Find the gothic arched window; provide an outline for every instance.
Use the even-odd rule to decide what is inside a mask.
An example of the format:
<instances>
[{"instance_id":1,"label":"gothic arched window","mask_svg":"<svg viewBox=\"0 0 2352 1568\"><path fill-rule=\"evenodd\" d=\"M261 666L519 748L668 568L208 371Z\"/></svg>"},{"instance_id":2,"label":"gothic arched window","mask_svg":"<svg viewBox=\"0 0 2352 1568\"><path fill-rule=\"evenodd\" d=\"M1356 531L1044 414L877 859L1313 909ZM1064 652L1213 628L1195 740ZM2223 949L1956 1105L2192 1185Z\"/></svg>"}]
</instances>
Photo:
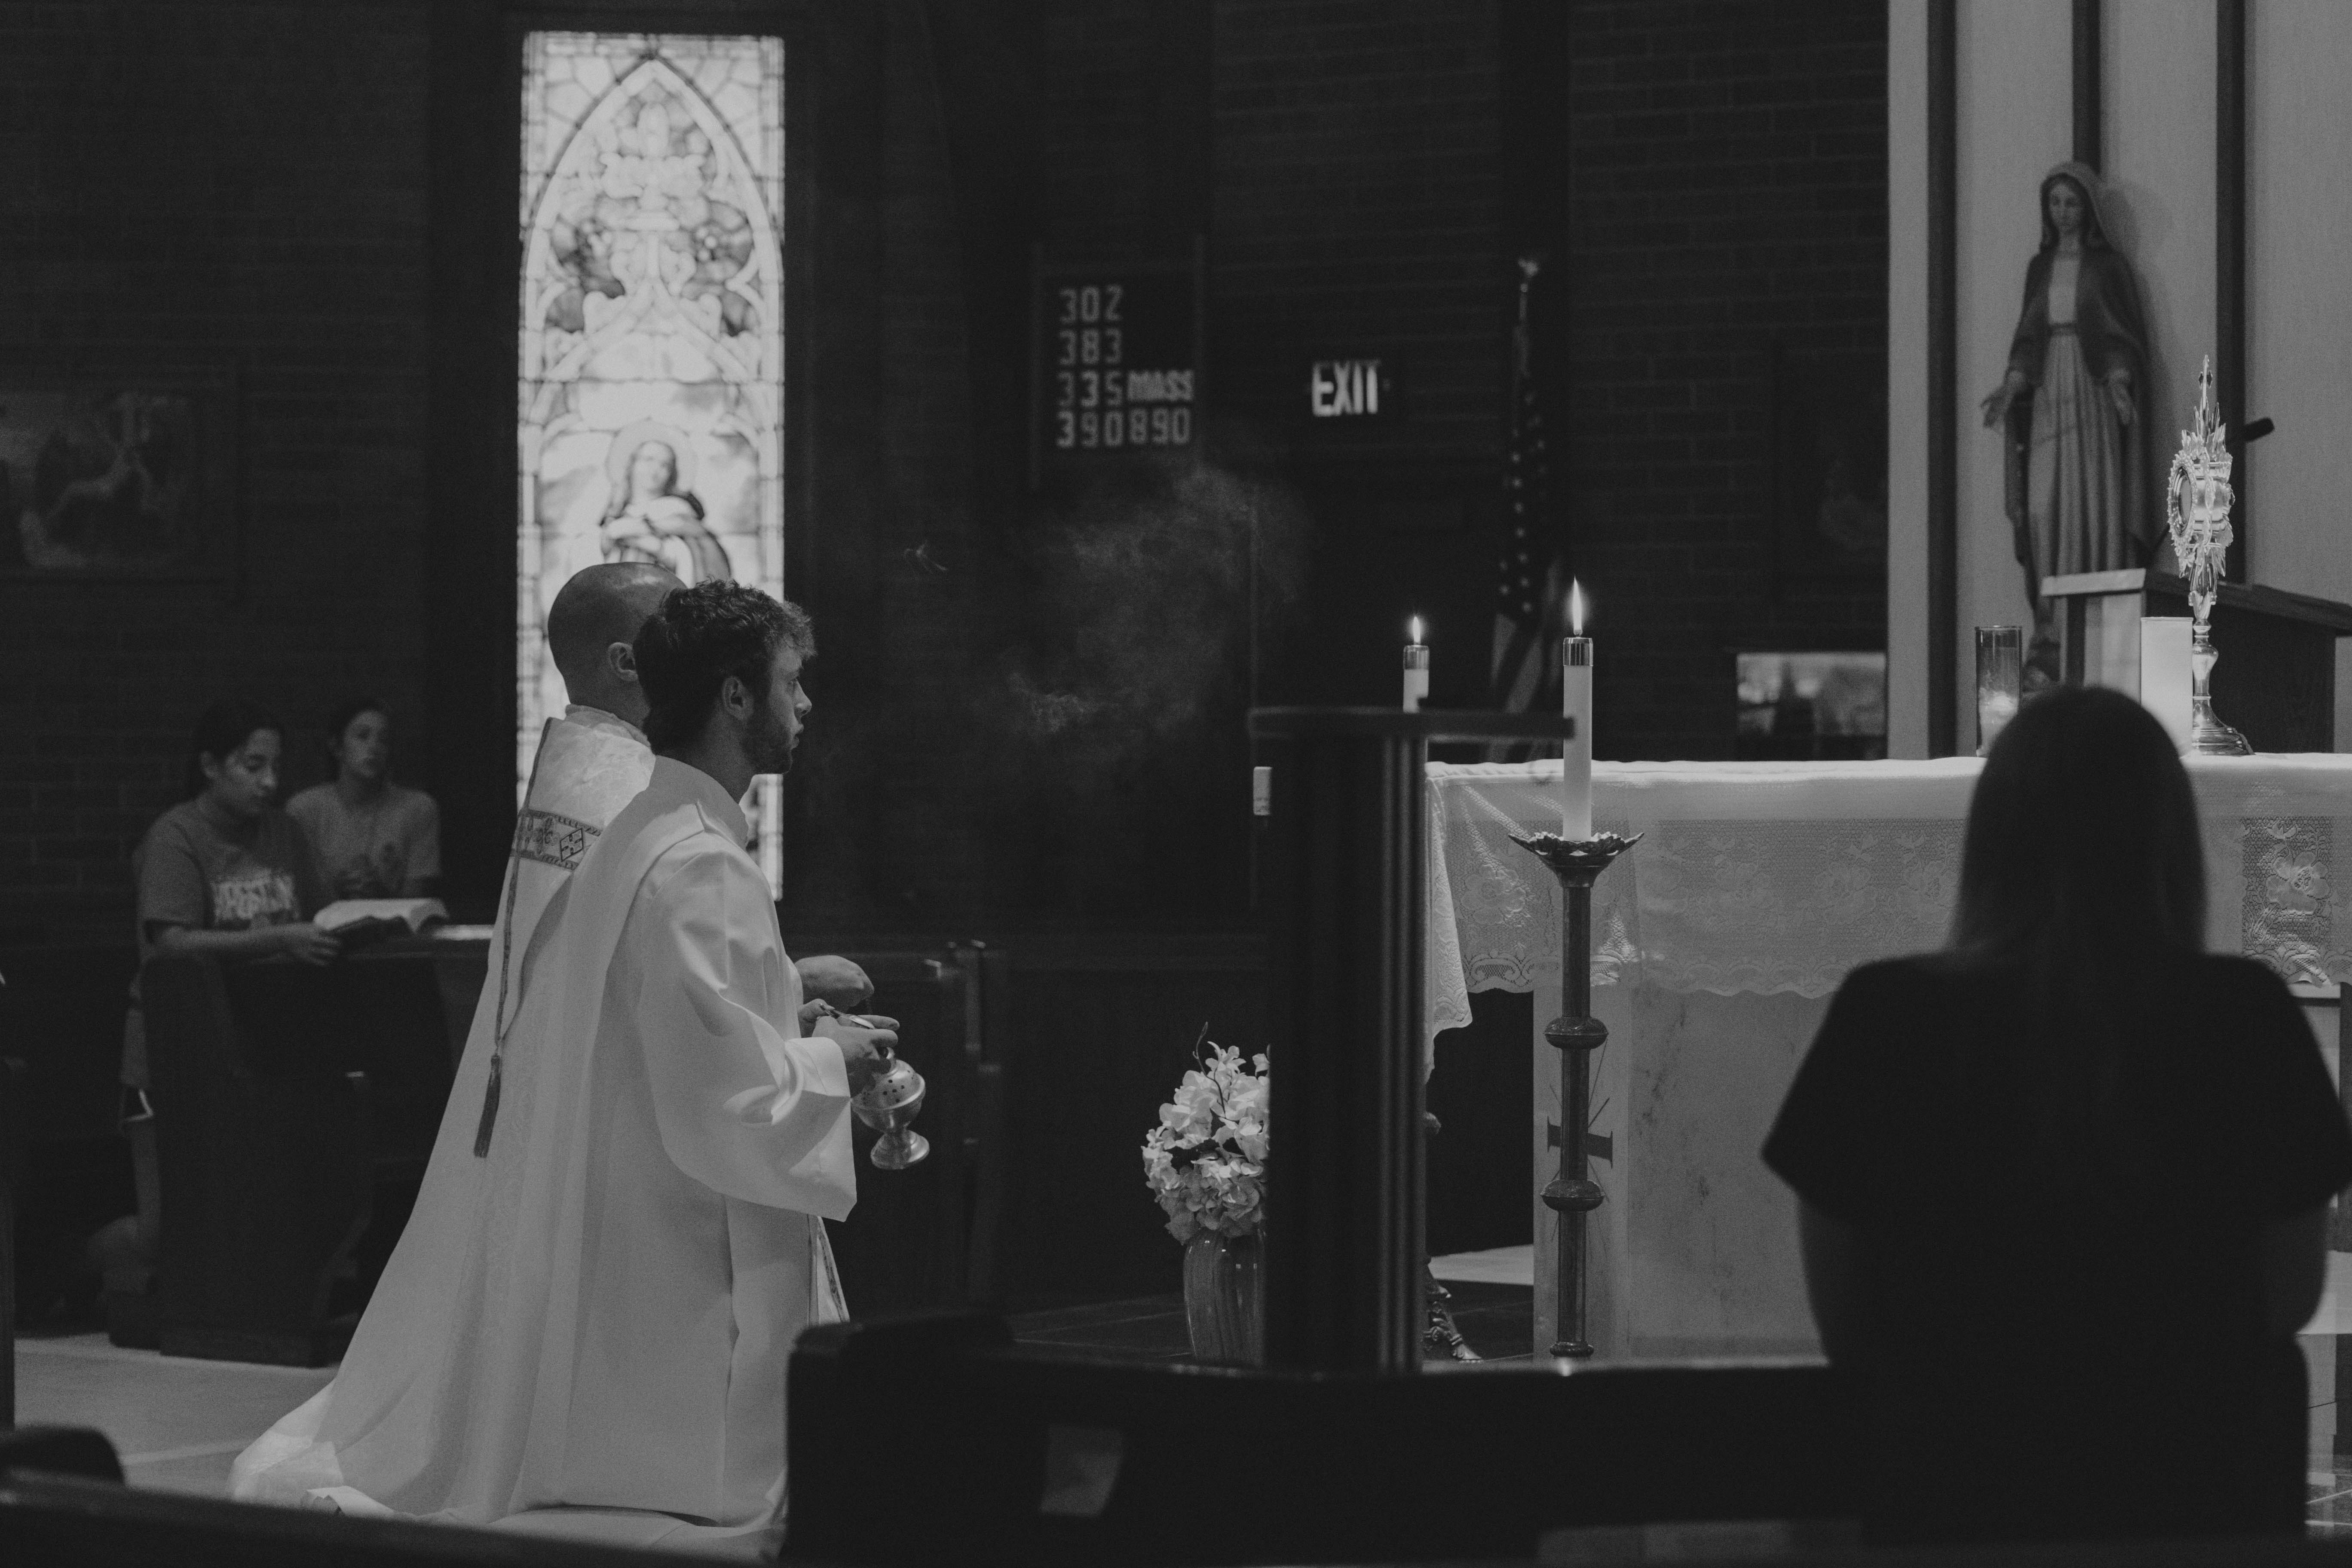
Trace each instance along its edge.
<instances>
[{"instance_id":1,"label":"gothic arched window","mask_svg":"<svg viewBox=\"0 0 2352 1568\"><path fill-rule=\"evenodd\" d=\"M519 372L518 788L527 776L544 720L562 712L564 694L543 638L544 610L570 574L600 561L657 561L690 584L723 576L782 595L782 244L783 42L776 37L541 32L525 38ZM779 780L766 776L756 784L755 849L774 888L781 882Z\"/></svg>"}]
</instances>

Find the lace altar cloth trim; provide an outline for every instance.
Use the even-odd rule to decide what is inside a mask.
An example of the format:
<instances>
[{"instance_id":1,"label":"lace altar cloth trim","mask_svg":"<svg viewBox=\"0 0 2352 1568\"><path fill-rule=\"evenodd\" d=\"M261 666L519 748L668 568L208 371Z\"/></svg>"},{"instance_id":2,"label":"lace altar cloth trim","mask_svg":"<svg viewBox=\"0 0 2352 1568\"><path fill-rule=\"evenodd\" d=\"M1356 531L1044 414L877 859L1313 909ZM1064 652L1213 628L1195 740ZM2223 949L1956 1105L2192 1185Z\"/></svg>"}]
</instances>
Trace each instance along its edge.
<instances>
[{"instance_id":1,"label":"lace altar cloth trim","mask_svg":"<svg viewBox=\"0 0 2352 1568\"><path fill-rule=\"evenodd\" d=\"M1673 992L1829 994L1859 963L1941 945L1952 913L1968 800L1981 763L1966 759L1858 763L1596 763L1595 828L1646 836L1594 886L1595 984L1640 984ZM2333 920L2334 846L2352 843L2352 755L2189 759L2203 819L2209 891L2209 947L2261 957L2292 982L2352 981L2352 918ZM1558 883L1509 834L1557 829L1559 763L1431 766L1429 999L1431 1033L1468 1023L1472 991L1528 991L1559 979L1560 913Z\"/></svg>"}]
</instances>

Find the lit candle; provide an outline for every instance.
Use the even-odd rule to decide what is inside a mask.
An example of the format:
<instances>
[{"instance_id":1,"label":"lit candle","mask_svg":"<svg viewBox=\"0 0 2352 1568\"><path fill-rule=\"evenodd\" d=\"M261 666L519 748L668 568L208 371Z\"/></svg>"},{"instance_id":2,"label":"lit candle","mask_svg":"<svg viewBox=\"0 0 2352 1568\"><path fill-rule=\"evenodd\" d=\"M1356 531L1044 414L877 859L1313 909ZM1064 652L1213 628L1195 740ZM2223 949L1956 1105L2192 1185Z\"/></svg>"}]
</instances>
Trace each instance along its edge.
<instances>
[{"instance_id":1,"label":"lit candle","mask_svg":"<svg viewBox=\"0 0 2352 1568\"><path fill-rule=\"evenodd\" d=\"M1593 837L1591 801L1592 715L1592 639L1582 635L1584 609L1580 584L1572 583L1570 605L1571 635L1562 642L1562 690L1563 716L1574 721L1575 734L1564 743L1561 794L1562 836L1570 840L1588 840Z\"/></svg>"},{"instance_id":2,"label":"lit candle","mask_svg":"<svg viewBox=\"0 0 2352 1568\"><path fill-rule=\"evenodd\" d=\"M1403 649L1402 709L1408 712L1418 712L1429 690L1430 670L1430 648L1423 642L1422 619L1415 616L1410 622L1410 640Z\"/></svg>"}]
</instances>

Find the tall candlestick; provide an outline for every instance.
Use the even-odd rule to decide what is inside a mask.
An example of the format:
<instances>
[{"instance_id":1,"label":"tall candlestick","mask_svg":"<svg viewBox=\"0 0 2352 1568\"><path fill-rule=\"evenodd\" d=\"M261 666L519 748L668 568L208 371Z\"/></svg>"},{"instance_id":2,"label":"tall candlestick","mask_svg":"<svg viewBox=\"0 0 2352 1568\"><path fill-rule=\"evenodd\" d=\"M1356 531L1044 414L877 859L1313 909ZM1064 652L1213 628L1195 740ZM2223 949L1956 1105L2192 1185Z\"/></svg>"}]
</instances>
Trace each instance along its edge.
<instances>
[{"instance_id":1,"label":"tall candlestick","mask_svg":"<svg viewBox=\"0 0 2352 1568\"><path fill-rule=\"evenodd\" d=\"M1410 640L1403 649L1402 709L1408 712L1418 712L1428 693L1430 676L1430 649L1423 641L1421 617L1415 616L1411 619Z\"/></svg>"},{"instance_id":2,"label":"tall candlestick","mask_svg":"<svg viewBox=\"0 0 2352 1568\"><path fill-rule=\"evenodd\" d=\"M1562 642L1562 715L1574 721L1575 734L1564 743L1561 793L1562 837L1574 842L1593 837L1591 805L1592 709L1592 639L1582 635L1583 604L1580 585L1572 583L1570 607L1572 634Z\"/></svg>"}]
</instances>

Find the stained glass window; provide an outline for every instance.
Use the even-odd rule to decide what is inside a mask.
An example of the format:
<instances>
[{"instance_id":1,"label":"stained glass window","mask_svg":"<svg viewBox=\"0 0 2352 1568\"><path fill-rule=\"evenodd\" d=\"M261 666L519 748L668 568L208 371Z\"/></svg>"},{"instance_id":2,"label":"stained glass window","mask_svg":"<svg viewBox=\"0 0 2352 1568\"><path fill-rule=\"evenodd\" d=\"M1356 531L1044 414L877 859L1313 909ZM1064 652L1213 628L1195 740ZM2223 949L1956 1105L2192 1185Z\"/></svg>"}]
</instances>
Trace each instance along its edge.
<instances>
[{"instance_id":1,"label":"stained glass window","mask_svg":"<svg viewBox=\"0 0 2352 1568\"><path fill-rule=\"evenodd\" d=\"M727 577L782 595L782 40L774 37L541 32L525 39L519 373L518 790L524 786L544 720L562 713L566 696L542 636L546 607L572 573L599 561L654 561L691 583ZM781 882L780 780L764 776L753 789L755 849L773 888Z\"/></svg>"}]
</instances>

